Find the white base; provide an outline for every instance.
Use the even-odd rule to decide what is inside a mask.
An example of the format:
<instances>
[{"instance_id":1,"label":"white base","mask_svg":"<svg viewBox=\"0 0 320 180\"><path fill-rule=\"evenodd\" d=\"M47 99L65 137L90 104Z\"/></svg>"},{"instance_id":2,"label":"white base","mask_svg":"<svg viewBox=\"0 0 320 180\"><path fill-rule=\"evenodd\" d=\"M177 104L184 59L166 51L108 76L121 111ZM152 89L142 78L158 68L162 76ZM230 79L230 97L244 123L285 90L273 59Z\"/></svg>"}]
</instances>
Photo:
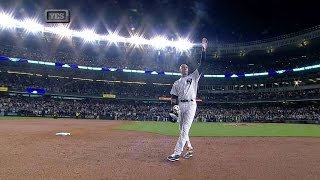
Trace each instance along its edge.
<instances>
[{"instance_id":1,"label":"white base","mask_svg":"<svg viewBox=\"0 0 320 180\"><path fill-rule=\"evenodd\" d=\"M60 133L56 133L56 136L67 136L71 134L67 132L58 132Z\"/></svg>"}]
</instances>

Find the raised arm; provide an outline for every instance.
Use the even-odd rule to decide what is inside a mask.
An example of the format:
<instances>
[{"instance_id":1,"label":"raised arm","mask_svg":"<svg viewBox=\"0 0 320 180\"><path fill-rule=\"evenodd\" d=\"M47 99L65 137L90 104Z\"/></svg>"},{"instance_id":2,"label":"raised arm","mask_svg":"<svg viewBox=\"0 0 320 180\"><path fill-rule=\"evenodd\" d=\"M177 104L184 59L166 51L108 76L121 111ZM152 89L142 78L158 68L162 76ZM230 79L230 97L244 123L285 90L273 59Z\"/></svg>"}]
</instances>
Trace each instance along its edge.
<instances>
[{"instance_id":1,"label":"raised arm","mask_svg":"<svg viewBox=\"0 0 320 180\"><path fill-rule=\"evenodd\" d=\"M195 73L199 76L201 76L201 75L204 71L204 66L203 68L202 63L206 58L206 51L208 44L208 40L205 38L203 38L202 41L202 48L200 60L198 60L197 65L197 67L193 73Z\"/></svg>"}]
</instances>

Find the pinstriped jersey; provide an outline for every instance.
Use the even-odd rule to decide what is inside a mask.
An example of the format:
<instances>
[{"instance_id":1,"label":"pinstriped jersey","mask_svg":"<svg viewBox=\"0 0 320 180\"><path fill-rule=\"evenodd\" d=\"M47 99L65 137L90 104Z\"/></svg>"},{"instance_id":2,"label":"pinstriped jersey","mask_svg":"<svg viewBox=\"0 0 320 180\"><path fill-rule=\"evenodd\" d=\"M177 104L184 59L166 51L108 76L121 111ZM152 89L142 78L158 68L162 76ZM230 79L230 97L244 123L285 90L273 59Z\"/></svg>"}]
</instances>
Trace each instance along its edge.
<instances>
[{"instance_id":1,"label":"pinstriped jersey","mask_svg":"<svg viewBox=\"0 0 320 180\"><path fill-rule=\"evenodd\" d=\"M178 99L181 100L185 100L196 99L198 86L198 83L201 76L199 73L198 69L197 69L192 73L185 77L182 77L176 81L175 81L171 90L170 93L172 95L178 96Z\"/></svg>"}]
</instances>

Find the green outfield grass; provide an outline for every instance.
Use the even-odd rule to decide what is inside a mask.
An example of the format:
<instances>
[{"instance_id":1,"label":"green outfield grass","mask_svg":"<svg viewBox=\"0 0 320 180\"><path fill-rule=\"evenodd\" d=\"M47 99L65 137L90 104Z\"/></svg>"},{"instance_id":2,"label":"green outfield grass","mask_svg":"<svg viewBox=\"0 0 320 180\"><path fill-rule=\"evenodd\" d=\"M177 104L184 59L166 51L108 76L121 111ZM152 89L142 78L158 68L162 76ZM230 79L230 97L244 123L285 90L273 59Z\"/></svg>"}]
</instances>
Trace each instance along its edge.
<instances>
[{"instance_id":1,"label":"green outfield grass","mask_svg":"<svg viewBox=\"0 0 320 180\"><path fill-rule=\"evenodd\" d=\"M205 137L206 136L253 136L264 136L287 137L320 137L320 125L304 124L290 124L260 123L244 124L236 126L232 124L228 123L193 123L190 131L190 135L193 136ZM132 123L120 126L114 129L121 130L127 130L134 131L147 132L165 135L174 136L178 136L179 133L178 124L174 124L169 122L132 122Z\"/></svg>"},{"instance_id":2,"label":"green outfield grass","mask_svg":"<svg viewBox=\"0 0 320 180\"><path fill-rule=\"evenodd\" d=\"M23 117L9 116L0 116L0 120L35 120L43 118L44 117Z\"/></svg>"},{"instance_id":3,"label":"green outfield grass","mask_svg":"<svg viewBox=\"0 0 320 180\"><path fill-rule=\"evenodd\" d=\"M271 123L256 123L240 124L236 126L230 123L193 123L190 131L190 135L193 136L204 137L209 136L234 136L245 137L249 136L256 137L254 136L279 137L320 137L320 125L310 124L293 124ZM179 130L178 123L162 122L152 122L134 121L129 123L115 127L114 130L133 131L146 132L172 136L179 136ZM38 117L1 117L0 115L0 120L40 120L44 118ZM52 117L47 119L53 119ZM122 122L128 122L127 120Z\"/></svg>"}]
</instances>

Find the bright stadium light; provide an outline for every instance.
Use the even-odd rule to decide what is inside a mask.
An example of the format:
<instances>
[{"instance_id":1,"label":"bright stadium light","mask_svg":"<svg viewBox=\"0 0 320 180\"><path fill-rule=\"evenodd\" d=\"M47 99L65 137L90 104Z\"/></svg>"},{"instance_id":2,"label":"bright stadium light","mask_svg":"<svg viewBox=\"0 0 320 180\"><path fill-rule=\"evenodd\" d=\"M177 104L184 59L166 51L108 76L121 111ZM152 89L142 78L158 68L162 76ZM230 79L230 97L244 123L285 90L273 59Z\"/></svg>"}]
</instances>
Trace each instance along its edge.
<instances>
[{"instance_id":1,"label":"bright stadium light","mask_svg":"<svg viewBox=\"0 0 320 180\"><path fill-rule=\"evenodd\" d=\"M144 44L148 44L148 40L145 39L141 37L137 36L133 36L129 38L128 41L130 43L139 45Z\"/></svg>"},{"instance_id":2,"label":"bright stadium light","mask_svg":"<svg viewBox=\"0 0 320 180\"><path fill-rule=\"evenodd\" d=\"M193 46L193 44L189 41L186 39L179 39L178 41L174 42L172 43L174 43L174 47L177 48L177 49L182 51L191 49Z\"/></svg>"},{"instance_id":3,"label":"bright stadium light","mask_svg":"<svg viewBox=\"0 0 320 180\"><path fill-rule=\"evenodd\" d=\"M24 28L27 32L33 32L31 33L39 32L43 32L44 30L44 26L40 24L34 19L26 19L26 20L18 22L18 26L19 24L20 28Z\"/></svg>"},{"instance_id":4,"label":"bright stadium light","mask_svg":"<svg viewBox=\"0 0 320 180\"><path fill-rule=\"evenodd\" d=\"M5 28L12 28L16 27L17 20L16 20L10 15L2 13L0 13L0 26L4 27Z\"/></svg>"},{"instance_id":5,"label":"bright stadium light","mask_svg":"<svg viewBox=\"0 0 320 180\"><path fill-rule=\"evenodd\" d=\"M112 43L121 42L126 42L127 41L126 38L120 36L116 34L112 33L113 34L110 34L106 36L104 36L104 39Z\"/></svg>"},{"instance_id":6,"label":"bright stadium light","mask_svg":"<svg viewBox=\"0 0 320 180\"><path fill-rule=\"evenodd\" d=\"M99 40L100 39L99 35L94 32L93 30L88 30L89 29L82 31L80 31L76 32L78 31L73 32L73 35L84 39L85 41L92 42L96 40Z\"/></svg>"},{"instance_id":7,"label":"bright stadium light","mask_svg":"<svg viewBox=\"0 0 320 180\"><path fill-rule=\"evenodd\" d=\"M156 48L157 49L162 49L168 46L170 46L170 41L166 39L167 38L160 36L156 36L158 37L153 38L149 41L150 45Z\"/></svg>"},{"instance_id":8,"label":"bright stadium light","mask_svg":"<svg viewBox=\"0 0 320 180\"><path fill-rule=\"evenodd\" d=\"M45 32L49 32L52 33L65 37L71 37L73 33L73 31L64 26L60 26L56 27L45 27Z\"/></svg>"},{"instance_id":9,"label":"bright stadium light","mask_svg":"<svg viewBox=\"0 0 320 180\"><path fill-rule=\"evenodd\" d=\"M137 36L135 35L129 38L120 36L116 33L111 33L108 31L110 35L104 35L96 34L94 30L89 30L79 31L73 30L63 26L51 27L46 27L38 23L35 18L23 20L24 21L17 20L7 13L0 13L0 26L6 28L10 27L13 28L20 28L25 30L28 32L46 32L56 34L65 37L65 36L70 37L78 37L90 42L98 40L101 41L108 41L112 43L122 42L140 45L150 45L158 49L162 49L166 47L174 47L180 51L184 51L190 49L197 44L193 44L186 39L180 39L180 37L178 41L171 41L167 39L167 38L163 36L159 36L151 39L146 39L141 36Z\"/></svg>"}]
</instances>

